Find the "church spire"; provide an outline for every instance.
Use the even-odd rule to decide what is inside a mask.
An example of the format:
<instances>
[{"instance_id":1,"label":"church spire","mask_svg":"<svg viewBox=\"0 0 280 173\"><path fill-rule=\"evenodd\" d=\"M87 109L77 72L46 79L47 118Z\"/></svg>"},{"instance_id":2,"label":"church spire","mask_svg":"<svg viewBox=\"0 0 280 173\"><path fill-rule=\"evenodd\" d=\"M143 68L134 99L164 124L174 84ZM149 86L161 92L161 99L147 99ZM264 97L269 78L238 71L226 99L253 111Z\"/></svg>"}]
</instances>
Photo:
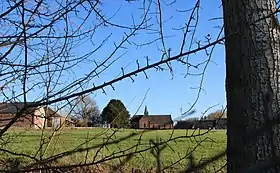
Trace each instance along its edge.
<instances>
[{"instance_id":1,"label":"church spire","mask_svg":"<svg viewBox=\"0 0 280 173\"><path fill-rule=\"evenodd\" d=\"M147 107L146 105L144 111L144 116L148 116L149 114Z\"/></svg>"}]
</instances>

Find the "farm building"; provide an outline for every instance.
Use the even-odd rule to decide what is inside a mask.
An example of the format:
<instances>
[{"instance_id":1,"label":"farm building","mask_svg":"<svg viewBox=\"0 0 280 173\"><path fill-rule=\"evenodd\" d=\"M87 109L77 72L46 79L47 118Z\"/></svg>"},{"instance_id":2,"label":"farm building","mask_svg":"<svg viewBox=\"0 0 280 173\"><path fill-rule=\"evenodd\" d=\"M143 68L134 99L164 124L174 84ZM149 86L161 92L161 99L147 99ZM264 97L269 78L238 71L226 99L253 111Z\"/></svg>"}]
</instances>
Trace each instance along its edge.
<instances>
[{"instance_id":1,"label":"farm building","mask_svg":"<svg viewBox=\"0 0 280 173\"><path fill-rule=\"evenodd\" d=\"M60 115L49 107L43 106L39 107L37 107L29 108L22 113L21 115L13 125L14 126L22 127L26 127L43 128L44 126L44 122L46 127L52 127L56 128L59 127L65 122L66 118ZM24 107L24 103L22 102L18 102L14 103L0 103L0 127L4 126L14 118ZM26 104L30 104L32 103L28 103Z\"/></svg>"},{"instance_id":2,"label":"farm building","mask_svg":"<svg viewBox=\"0 0 280 173\"><path fill-rule=\"evenodd\" d=\"M173 127L173 122L171 116L172 115L136 115L131 118L131 127L135 129L172 129Z\"/></svg>"},{"instance_id":3,"label":"farm building","mask_svg":"<svg viewBox=\"0 0 280 173\"><path fill-rule=\"evenodd\" d=\"M219 118L221 119L205 120L190 120L178 121L174 127L174 128L179 129L197 129L195 128L204 129L214 128L217 129L226 129L227 123L227 118Z\"/></svg>"}]
</instances>

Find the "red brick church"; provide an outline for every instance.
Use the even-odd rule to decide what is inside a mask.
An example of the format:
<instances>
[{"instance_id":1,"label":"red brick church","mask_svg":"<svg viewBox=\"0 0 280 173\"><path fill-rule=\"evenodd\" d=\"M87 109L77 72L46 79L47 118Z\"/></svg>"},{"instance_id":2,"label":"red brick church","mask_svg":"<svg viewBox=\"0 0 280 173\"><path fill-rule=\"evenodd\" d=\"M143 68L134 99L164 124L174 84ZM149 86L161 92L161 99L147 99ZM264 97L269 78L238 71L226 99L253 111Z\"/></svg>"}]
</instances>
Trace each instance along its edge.
<instances>
[{"instance_id":1,"label":"red brick church","mask_svg":"<svg viewBox=\"0 0 280 173\"><path fill-rule=\"evenodd\" d=\"M171 116L172 115L134 115L131 119L131 127L135 129L172 129L173 127L173 122Z\"/></svg>"}]
</instances>

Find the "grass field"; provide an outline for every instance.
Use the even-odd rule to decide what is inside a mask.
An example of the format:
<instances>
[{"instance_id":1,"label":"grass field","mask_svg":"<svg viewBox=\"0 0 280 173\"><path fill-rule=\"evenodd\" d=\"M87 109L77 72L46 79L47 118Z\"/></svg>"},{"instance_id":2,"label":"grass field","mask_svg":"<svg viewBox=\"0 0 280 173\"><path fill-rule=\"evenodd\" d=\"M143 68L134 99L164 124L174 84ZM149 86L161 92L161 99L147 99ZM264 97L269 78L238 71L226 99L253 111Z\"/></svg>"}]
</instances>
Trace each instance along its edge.
<instances>
[{"instance_id":1,"label":"grass field","mask_svg":"<svg viewBox=\"0 0 280 173\"><path fill-rule=\"evenodd\" d=\"M116 132L112 129L93 128L89 129L75 129L65 128L55 133L52 138L53 130L45 130L43 137L45 144L43 144L42 151L38 152L42 143L42 130L36 130L11 129L4 138L1 148L11 151L18 154L23 153L39 158L40 153L43 160L60 153L75 150L75 153L57 159L57 163L62 164L66 164L98 162L103 162L104 158L110 160L105 163L117 164L126 157L119 159L111 159L124 154L136 152L141 152L132 156L131 160L126 163L125 167L130 168L138 168L144 170L148 170L156 167L157 161L155 157L151 152L150 146L154 146L151 141L166 143L163 141L169 141L159 156L161 161L161 168L166 168L177 171L186 168L189 154L194 150L193 155L197 162L211 157L220 152L225 150L226 144L226 131L222 130L211 131L203 135L198 135L205 133L205 130L196 131L192 130L168 130L144 131L128 129L120 129ZM25 157L20 157L9 154L5 152L0 153L0 160L5 160L17 157L23 165L32 162L32 159ZM225 157L213 164L217 168L222 167L225 163ZM122 141L113 142L133 134L135 135ZM111 145L101 145L109 141ZM91 148L86 151L85 148Z\"/></svg>"}]
</instances>

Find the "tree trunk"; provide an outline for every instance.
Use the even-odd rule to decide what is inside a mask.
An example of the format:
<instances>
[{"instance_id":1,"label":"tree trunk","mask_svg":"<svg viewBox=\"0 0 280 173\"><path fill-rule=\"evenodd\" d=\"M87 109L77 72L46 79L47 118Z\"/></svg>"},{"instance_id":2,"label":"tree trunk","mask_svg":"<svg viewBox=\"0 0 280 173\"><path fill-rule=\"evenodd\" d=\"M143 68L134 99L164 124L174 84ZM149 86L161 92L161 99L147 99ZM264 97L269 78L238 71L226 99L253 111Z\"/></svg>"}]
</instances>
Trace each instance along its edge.
<instances>
[{"instance_id":1,"label":"tree trunk","mask_svg":"<svg viewBox=\"0 0 280 173\"><path fill-rule=\"evenodd\" d=\"M267 169L262 165L271 159L275 161L274 157L279 156L279 145L280 141L279 134L279 125L270 126L274 118L278 118L279 106L278 102L279 94L279 26L277 17L274 13L276 9L276 0L223 0L223 4L225 31L226 40L225 44L226 50L226 80L227 102L227 116L228 120L227 131L227 173L236 173L241 171L248 172L248 169L257 168L257 172L280 172L279 167L271 165ZM260 130L264 133L259 133L259 129L265 128L266 130Z\"/></svg>"}]
</instances>

